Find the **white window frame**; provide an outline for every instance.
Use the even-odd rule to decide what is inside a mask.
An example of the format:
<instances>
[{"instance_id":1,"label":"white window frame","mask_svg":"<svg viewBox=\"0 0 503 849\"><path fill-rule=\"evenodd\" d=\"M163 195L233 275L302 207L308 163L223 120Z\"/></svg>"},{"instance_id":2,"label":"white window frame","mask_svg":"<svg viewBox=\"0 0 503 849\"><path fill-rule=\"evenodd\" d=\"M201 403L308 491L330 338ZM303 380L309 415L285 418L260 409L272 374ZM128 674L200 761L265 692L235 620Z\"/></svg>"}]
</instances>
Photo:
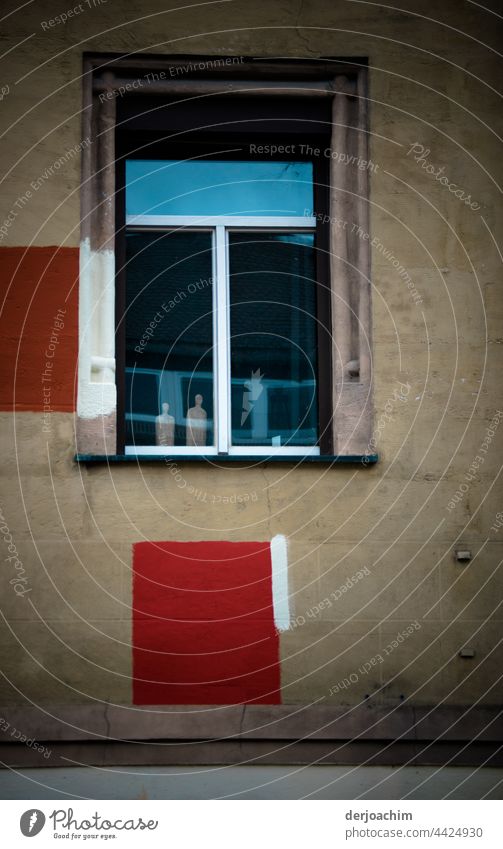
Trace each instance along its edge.
<instances>
[{"instance_id":1,"label":"white window frame","mask_svg":"<svg viewBox=\"0 0 503 849\"><path fill-rule=\"evenodd\" d=\"M214 402L214 445L202 447L194 446L147 446L125 445L126 455L144 456L148 455L247 456L267 457L274 456L320 456L320 446L235 446L231 445L230 340L229 276L228 261L229 252L228 234L235 231L266 232L316 231L316 219L312 217L273 217L209 216L129 215L125 219L127 232L163 231L167 232L181 230L211 232L213 241L213 344Z\"/></svg>"}]
</instances>

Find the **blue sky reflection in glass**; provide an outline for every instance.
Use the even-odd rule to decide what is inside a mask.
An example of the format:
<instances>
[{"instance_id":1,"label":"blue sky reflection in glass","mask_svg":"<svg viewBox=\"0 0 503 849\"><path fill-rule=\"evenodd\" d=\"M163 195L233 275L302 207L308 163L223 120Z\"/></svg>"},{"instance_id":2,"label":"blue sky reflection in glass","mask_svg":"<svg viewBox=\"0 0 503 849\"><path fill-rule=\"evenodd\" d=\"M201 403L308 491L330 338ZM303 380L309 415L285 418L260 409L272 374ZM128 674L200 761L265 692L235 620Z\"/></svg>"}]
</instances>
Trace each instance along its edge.
<instances>
[{"instance_id":1,"label":"blue sky reflection in glass","mask_svg":"<svg viewBox=\"0 0 503 849\"><path fill-rule=\"evenodd\" d=\"M127 160L126 165L126 211L129 216L148 215L195 216L304 216L305 210L313 208L313 167L311 162L257 161Z\"/></svg>"}]
</instances>

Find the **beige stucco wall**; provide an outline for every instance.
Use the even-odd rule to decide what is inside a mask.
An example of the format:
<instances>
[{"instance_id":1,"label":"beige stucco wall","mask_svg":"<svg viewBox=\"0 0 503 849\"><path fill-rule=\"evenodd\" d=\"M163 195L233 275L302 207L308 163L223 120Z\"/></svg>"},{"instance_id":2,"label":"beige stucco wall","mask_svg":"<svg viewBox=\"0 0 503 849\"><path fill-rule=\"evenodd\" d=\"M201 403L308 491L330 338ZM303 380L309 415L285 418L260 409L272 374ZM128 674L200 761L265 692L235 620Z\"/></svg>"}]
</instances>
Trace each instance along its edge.
<instances>
[{"instance_id":1,"label":"beige stucco wall","mask_svg":"<svg viewBox=\"0 0 503 849\"><path fill-rule=\"evenodd\" d=\"M50 434L42 432L42 418L35 413L0 414L4 458L2 512L25 568L31 592L21 599L12 592L8 561L2 566L3 612L10 624L1 624L1 664L10 680L1 702L63 703L96 700L130 702L131 543L146 539L267 539L279 532L289 536L293 616L307 619L282 637L284 701L356 703L369 693L380 703L398 704L403 697L414 703L497 704L501 657L495 649L501 633L501 531L491 530L503 500L499 473L503 427L495 430L479 473L457 505L448 506L479 450L497 408L501 370L501 260L496 247L501 159L497 145L496 18L474 6L449 1L432 10L432 3L403 3L406 12L347 2L219 2L199 5L132 2L126 5L107 0L46 31L41 24L70 8L68 2L43 0L6 19L1 37L2 79L10 88L1 105L6 133L0 144L2 169L12 171L3 184L3 206L7 211L49 165L80 142L82 51L190 53L306 57L367 56L370 64L371 159L379 166L371 178L371 231L385 247L372 253L375 410L380 463L373 468L272 465L258 468L182 465L179 481L163 467L87 467L74 465L74 423L71 414L53 414ZM79 245L79 155L74 156L32 196L1 245ZM431 150L427 158L481 206L472 211L406 154L415 141ZM417 618L421 627L352 686L331 694L337 684L382 650L395 635ZM316 613L315 607L364 566L371 571L338 601ZM382 250L390 250L408 272L422 301L418 304ZM468 566L454 563L453 548L470 548L475 556ZM254 495L246 504L225 503L219 496ZM465 643L477 651L472 660L457 657ZM401 383L408 386L403 402L395 397Z\"/></svg>"}]
</instances>

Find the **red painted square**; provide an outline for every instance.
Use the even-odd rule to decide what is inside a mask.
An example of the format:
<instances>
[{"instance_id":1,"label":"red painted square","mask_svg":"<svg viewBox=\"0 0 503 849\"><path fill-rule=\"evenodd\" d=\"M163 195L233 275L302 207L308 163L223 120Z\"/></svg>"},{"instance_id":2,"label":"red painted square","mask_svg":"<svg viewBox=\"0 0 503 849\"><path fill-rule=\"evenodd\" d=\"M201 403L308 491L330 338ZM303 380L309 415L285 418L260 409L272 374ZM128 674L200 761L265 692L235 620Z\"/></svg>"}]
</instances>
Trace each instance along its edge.
<instances>
[{"instance_id":1,"label":"red painted square","mask_svg":"<svg viewBox=\"0 0 503 849\"><path fill-rule=\"evenodd\" d=\"M280 703L279 639L274 625L270 544L266 543L199 542L195 543L152 542L135 544L133 555L133 703L138 704L189 704Z\"/></svg>"}]
</instances>

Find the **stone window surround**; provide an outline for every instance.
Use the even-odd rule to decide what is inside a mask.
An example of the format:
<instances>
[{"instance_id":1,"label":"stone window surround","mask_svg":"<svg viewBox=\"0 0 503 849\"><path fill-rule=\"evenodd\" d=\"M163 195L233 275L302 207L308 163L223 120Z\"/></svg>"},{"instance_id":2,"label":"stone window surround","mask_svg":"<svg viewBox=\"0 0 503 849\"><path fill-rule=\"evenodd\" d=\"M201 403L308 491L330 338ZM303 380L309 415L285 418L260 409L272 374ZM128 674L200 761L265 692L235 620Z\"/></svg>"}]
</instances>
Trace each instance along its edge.
<instances>
[{"instance_id":1,"label":"stone window surround","mask_svg":"<svg viewBox=\"0 0 503 849\"><path fill-rule=\"evenodd\" d=\"M117 455L117 408L115 341L115 149L116 103L122 92L141 93L130 74L135 71L154 76L148 87L149 94L229 94L245 92L263 97L280 92L282 96L330 97L332 101L331 151L349 154L355 162L368 161L368 105L366 60L344 61L331 60L284 62L242 60L237 67L234 57L169 57L143 56L126 59L94 54L84 58L83 139L92 139L82 153L81 228L79 308L79 354L77 420L77 448L79 455ZM349 166L342 157L330 158L330 267L333 350L332 354L333 452L341 458L371 454L372 412L371 295L369 239L358 238L357 231L369 234L369 189L368 170ZM219 59L223 64L201 79L167 71L199 62L213 68ZM340 221L356 223L358 227L340 227Z\"/></svg>"}]
</instances>

